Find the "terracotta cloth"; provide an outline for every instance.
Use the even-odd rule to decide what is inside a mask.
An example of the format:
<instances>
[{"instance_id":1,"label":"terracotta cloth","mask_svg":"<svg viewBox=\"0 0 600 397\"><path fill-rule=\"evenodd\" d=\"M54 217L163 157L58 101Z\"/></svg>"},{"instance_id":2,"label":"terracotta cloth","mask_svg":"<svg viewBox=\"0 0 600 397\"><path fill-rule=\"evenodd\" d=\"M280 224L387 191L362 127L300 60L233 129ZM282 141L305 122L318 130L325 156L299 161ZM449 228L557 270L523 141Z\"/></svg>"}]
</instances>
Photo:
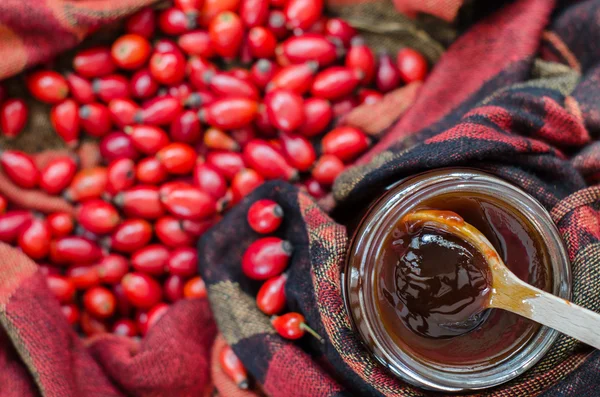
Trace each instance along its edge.
<instances>
[{"instance_id":1,"label":"terracotta cloth","mask_svg":"<svg viewBox=\"0 0 600 397\"><path fill-rule=\"evenodd\" d=\"M222 395L250 395L235 389L211 359L216 330L210 308L222 335L240 357L264 393L274 396L428 395L388 376L364 351L353 334L341 300L339 272L347 242L345 228L326 215L310 197L285 183L271 182L238 205L200 242L201 272L208 284L210 305L204 300L177 302L140 343L108 334L83 342L67 324L34 264L15 250L0 245L0 394L4 396L112 396L133 395L156 396L198 396L212 392L211 380ZM600 148L594 141L600 131L598 50L600 1L555 4L549 0L513 0L463 33L442 57L432 74L419 90L414 104L392 127L380 132L381 140L359 166L346 172L335 186L336 207L332 215L337 218L370 201L374 192L391 182L423 170L450 165L477 166L508 179L538 198L551 212L567 244L574 274L573 300L594 310L600 310L600 188L593 186L600 176ZM285 341L273 333L265 316L256 309L253 298L258 286L242 276L239 264L241 253L256 237L245 223L245 210L256 199L269 196L281 203L287 216L279 234L295 245L287 291L290 309L301 311L327 343L321 346L308 337L298 342ZM595 396L600 385L600 355L563 336L542 362L517 380L488 392L498 396L544 395L551 396ZM0 19L18 25L27 3L41 5L42 1L1 0ZM67 4L95 6L106 2L45 0L43 4L60 8ZM21 10L22 14L6 14L6 10ZM36 19L42 26L52 19ZM414 87L406 90L414 96Z\"/></svg>"}]
</instances>

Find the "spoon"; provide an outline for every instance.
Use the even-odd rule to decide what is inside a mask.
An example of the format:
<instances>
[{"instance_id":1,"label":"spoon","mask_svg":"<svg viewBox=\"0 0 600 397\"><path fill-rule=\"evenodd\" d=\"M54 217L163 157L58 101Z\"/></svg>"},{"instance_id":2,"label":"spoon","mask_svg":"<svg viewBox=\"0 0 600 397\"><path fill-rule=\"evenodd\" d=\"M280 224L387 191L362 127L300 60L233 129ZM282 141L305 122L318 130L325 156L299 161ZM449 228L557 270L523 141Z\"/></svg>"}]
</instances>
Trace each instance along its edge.
<instances>
[{"instance_id":1,"label":"spoon","mask_svg":"<svg viewBox=\"0 0 600 397\"><path fill-rule=\"evenodd\" d=\"M421 210L406 215L402 221L408 224L419 224L433 227L454 235L469 243L484 255L492 276L490 298L481 310L492 308L502 309L512 312L558 331L596 348L600 350L600 314L594 312L532 286L524 282L508 269L491 243L479 230L464 221L459 215L449 211ZM464 323L451 324L451 326L461 328L467 331L479 324L478 318L466 319Z\"/></svg>"}]
</instances>

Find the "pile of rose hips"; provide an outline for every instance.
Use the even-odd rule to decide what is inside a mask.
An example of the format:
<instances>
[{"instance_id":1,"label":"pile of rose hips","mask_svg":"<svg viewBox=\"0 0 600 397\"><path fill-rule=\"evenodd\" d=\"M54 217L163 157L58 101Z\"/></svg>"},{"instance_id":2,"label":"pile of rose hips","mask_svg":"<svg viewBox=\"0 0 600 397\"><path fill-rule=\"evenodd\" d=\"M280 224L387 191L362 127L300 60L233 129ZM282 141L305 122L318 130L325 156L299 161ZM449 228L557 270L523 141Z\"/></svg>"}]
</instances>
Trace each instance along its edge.
<instances>
[{"instance_id":1,"label":"pile of rose hips","mask_svg":"<svg viewBox=\"0 0 600 397\"><path fill-rule=\"evenodd\" d=\"M35 70L26 76L27 88L35 99L51 105L50 118L55 131L70 148L78 145L82 133L97 139L105 165L79 171L75 156L63 156L38 169L29 154L7 149L0 153L0 164L5 174L18 186L63 196L76 205L76 214L54 213L43 217L0 200L0 240L14 245L40 264L69 321L87 335L108 332L131 336L144 335L175 300L206 296L203 280L197 276L195 244L200 235L220 219L220 215L266 180L279 179L296 183L318 199L327 194L338 174L370 146L371 140L363 131L343 124L344 115L359 105L374 103L401 84L425 79L428 64L422 55L409 48L401 49L395 59L384 52L376 56L345 20L323 16L323 0L175 0L173 7L158 11L146 7L126 20L125 33L109 45L80 50L72 62L73 71L63 75L48 69ZM286 305L283 289L290 244L273 237L265 237L252 244L241 263L246 276L266 281L257 298L258 307L269 316L279 313ZM28 122L27 105L22 99L10 98L0 88L0 129L6 137L16 137ZM258 202L249 212L249 223L259 233L271 233L278 225L280 207L271 202ZM306 328L300 314L291 313L272 319L277 332L289 338L301 337Z\"/></svg>"}]
</instances>

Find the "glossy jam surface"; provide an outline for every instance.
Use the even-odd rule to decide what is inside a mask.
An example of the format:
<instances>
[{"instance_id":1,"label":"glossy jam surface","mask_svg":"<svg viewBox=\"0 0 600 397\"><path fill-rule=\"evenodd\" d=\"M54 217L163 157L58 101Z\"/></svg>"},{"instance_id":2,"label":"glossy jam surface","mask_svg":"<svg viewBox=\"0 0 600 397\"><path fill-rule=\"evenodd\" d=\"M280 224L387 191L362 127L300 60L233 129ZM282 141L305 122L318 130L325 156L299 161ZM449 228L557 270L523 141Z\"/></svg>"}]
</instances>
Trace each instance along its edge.
<instances>
[{"instance_id":1,"label":"glossy jam surface","mask_svg":"<svg viewBox=\"0 0 600 397\"><path fill-rule=\"evenodd\" d=\"M432 366L456 366L485 367L510 357L534 335L540 326L514 314L500 310L481 310L489 298L491 277L484 257L470 244L451 234L427 226L407 225L401 221L403 214L395 214L399 220L386 238L378 253L374 293L380 318L390 336L408 354ZM494 197L460 194L449 194L435 197L421 203L412 210L431 209L455 212L482 232L492 243L508 267L520 278L544 290L550 290L550 268L538 235L525 218ZM452 324L465 325L464 320L470 317L480 325L468 333ZM479 312L481 316L471 316Z\"/></svg>"}]
</instances>

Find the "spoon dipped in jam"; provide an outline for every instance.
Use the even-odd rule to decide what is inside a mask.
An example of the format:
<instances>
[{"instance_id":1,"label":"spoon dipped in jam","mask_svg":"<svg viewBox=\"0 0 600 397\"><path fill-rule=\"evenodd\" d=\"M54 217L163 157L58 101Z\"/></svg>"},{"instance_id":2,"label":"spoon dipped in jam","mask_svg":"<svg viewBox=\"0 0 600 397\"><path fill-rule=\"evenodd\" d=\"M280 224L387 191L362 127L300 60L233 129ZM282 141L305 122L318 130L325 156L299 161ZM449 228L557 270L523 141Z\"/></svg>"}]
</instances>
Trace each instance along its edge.
<instances>
[{"instance_id":1,"label":"spoon dipped in jam","mask_svg":"<svg viewBox=\"0 0 600 397\"><path fill-rule=\"evenodd\" d=\"M402 220L411 239L405 250L399 254L399 265L396 272L396 282L399 296L406 308L401 318L412 330L424 336L434 338L446 338L466 333L478 327L492 308L507 310L568 335L600 350L600 315L566 300L543 291L524 282L508 269L491 243L479 230L464 221L460 215L450 211L420 210L405 215Z\"/></svg>"}]
</instances>

